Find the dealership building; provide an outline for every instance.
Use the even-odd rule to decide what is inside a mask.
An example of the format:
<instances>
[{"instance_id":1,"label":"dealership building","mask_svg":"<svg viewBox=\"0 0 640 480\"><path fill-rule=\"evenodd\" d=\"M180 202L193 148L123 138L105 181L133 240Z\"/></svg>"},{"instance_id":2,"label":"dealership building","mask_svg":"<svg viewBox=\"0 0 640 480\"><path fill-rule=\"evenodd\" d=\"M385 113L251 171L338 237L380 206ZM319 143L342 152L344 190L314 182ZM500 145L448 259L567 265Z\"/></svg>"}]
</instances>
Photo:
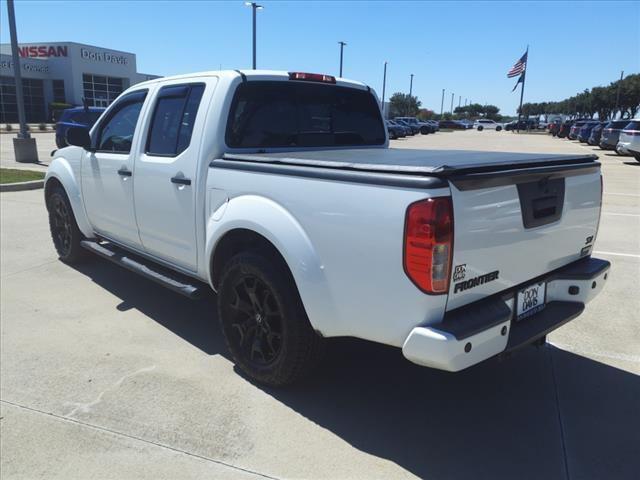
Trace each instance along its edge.
<instances>
[{"instance_id":1,"label":"dealership building","mask_svg":"<svg viewBox=\"0 0 640 480\"><path fill-rule=\"evenodd\" d=\"M23 43L18 46L23 87L26 118L28 123L51 122L53 111L65 105L82 106L84 98L89 106L107 107L122 91L133 85L159 76L137 73L136 54L71 42ZM10 44L0 44L0 123L18 123L14 70Z\"/></svg>"}]
</instances>

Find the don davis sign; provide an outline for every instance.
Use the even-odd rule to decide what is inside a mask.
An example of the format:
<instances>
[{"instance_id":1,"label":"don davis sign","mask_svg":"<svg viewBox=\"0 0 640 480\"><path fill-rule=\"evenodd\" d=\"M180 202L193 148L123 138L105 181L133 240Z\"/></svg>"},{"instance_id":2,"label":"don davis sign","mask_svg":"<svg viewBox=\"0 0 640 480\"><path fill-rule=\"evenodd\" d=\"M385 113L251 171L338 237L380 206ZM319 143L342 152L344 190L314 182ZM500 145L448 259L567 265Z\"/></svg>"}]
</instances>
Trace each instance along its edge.
<instances>
[{"instance_id":1,"label":"don davis sign","mask_svg":"<svg viewBox=\"0 0 640 480\"><path fill-rule=\"evenodd\" d=\"M111 63L115 64L128 65L128 58L123 55L119 55L107 52L102 52L90 50L82 47L80 51L82 59L100 62Z\"/></svg>"}]
</instances>

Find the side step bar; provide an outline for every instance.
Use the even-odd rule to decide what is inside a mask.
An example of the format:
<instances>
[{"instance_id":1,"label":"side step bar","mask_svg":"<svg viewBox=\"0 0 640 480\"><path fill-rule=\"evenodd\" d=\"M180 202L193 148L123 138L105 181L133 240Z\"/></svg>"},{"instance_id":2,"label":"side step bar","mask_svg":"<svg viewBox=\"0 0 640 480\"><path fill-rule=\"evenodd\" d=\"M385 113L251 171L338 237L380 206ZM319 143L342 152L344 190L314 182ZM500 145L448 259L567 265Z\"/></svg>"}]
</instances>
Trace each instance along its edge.
<instances>
[{"instance_id":1,"label":"side step bar","mask_svg":"<svg viewBox=\"0 0 640 480\"><path fill-rule=\"evenodd\" d=\"M134 255L108 242L99 243L95 241L87 240L82 240L80 246L112 262L138 274L190 299L196 299L202 296L204 284L200 284L198 281L159 265L153 262Z\"/></svg>"}]
</instances>

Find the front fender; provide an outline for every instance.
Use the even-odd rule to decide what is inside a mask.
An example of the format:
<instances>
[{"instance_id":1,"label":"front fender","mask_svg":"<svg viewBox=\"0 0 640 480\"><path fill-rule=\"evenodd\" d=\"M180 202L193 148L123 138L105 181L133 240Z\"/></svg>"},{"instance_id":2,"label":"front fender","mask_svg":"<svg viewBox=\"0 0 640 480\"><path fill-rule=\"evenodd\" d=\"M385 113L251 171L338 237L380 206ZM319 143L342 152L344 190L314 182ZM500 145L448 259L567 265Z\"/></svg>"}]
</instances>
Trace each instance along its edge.
<instances>
[{"instance_id":1,"label":"front fender","mask_svg":"<svg viewBox=\"0 0 640 480\"><path fill-rule=\"evenodd\" d=\"M80 174L80 165L82 153L75 151L75 147L68 147L59 151L61 155L54 158L48 168L45 178L45 193L48 192L48 184L54 178L61 183L69 199L78 227L85 237L90 238L94 236L93 230L88 220L81 195Z\"/></svg>"},{"instance_id":2,"label":"front fender","mask_svg":"<svg viewBox=\"0 0 640 480\"><path fill-rule=\"evenodd\" d=\"M223 214L218 211L212 213L207 223L207 238L204 258L211 259L219 242L227 232L237 229L247 229L259 234L271 242L284 258L293 276L309 319L314 329L326 335L333 331L332 322L338 319L324 270L324 266L312 242L298 221L284 207L269 199L255 195L244 195L230 200L221 207ZM211 265L209 261L208 274L209 282L213 287Z\"/></svg>"}]
</instances>

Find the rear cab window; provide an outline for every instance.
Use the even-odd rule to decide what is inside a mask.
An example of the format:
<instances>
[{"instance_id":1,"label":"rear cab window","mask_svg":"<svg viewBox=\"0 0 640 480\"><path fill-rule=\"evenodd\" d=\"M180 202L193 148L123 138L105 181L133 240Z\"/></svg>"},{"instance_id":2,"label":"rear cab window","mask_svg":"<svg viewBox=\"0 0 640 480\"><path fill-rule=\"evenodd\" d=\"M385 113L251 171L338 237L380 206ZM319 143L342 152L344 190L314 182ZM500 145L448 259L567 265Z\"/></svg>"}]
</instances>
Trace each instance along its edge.
<instances>
[{"instance_id":1,"label":"rear cab window","mask_svg":"<svg viewBox=\"0 0 640 480\"><path fill-rule=\"evenodd\" d=\"M623 127L623 130L631 130L635 131L640 130L640 122L638 121L632 121L627 124L627 125Z\"/></svg>"},{"instance_id":2,"label":"rear cab window","mask_svg":"<svg viewBox=\"0 0 640 480\"><path fill-rule=\"evenodd\" d=\"M375 96L365 90L334 85L287 81L245 81L237 87L230 109L225 138L228 147L236 148L363 146L385 144L386 132Z\"/></svg>"}]
</instances>

